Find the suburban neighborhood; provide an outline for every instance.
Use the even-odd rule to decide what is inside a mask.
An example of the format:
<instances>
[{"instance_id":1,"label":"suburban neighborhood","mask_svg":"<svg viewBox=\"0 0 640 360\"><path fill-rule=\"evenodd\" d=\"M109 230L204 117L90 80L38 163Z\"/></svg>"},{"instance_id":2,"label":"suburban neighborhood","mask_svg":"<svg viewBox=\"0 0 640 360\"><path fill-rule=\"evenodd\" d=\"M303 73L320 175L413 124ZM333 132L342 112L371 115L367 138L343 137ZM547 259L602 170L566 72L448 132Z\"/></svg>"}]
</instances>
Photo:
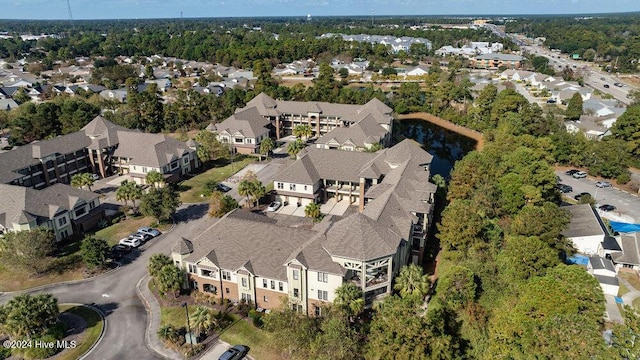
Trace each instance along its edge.
<instances>
[{"instance_id":1,"label":"suburban neighborhood","mask_svg":"<svg viewBox=\"0 0 640 360\"><path fill-rule=\"evenodd\" d=\"M0 359L123 359L135 356L141 359L341 359L639 358L640 348L634 343L640 323L640 124L640 79L629 33L640 29L637 19L628 14L581 17L409 17L363 16L351 19L309 15L298 18L187 18L171 19L73 20L71 2L67 2L69 20L0 20L0 341ZM572 38L587 30L595 40L569 41L559 36L563 30Z\"/></svg>"}]
</instances>

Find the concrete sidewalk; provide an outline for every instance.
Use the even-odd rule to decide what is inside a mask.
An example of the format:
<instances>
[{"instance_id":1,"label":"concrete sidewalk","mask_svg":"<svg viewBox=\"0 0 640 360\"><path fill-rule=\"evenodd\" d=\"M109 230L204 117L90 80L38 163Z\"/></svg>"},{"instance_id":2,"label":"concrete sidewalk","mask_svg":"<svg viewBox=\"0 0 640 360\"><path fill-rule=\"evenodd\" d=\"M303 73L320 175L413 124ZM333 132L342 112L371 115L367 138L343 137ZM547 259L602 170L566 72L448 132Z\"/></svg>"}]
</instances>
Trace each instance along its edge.
<instances>
[{"instance_id":1,"label":"concrete sidewalk","mask_svg":"<svg viewBox=\"0 0 640 360\"><path fill-rule=\"evenodd\" d=\"M146 275L136 284L136 293L146 307L148 319L148 324L145 336L145 341L148 348L166 359L184 359L184 356L173 350L165 347L163 343L159 338L157 334L160 326L160 313L161 315L160 305L149 289L150 276Z\"/></svg>"}]
</instances>

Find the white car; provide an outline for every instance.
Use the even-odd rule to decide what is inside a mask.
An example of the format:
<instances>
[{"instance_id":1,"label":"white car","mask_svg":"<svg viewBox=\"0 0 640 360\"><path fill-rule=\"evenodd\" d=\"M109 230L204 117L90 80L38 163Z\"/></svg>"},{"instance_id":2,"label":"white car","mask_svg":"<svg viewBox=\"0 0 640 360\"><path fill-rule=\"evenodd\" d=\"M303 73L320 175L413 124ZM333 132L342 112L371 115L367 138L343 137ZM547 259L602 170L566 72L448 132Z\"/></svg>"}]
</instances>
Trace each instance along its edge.
<instances>
[{"instance_id":1,"label":"white car","mask_svg":"<svg viewBox=\"0 0 640 360\"><path fill-rule=\"evenodd\" d=\"M279 201L274 201L273 203L272 201L267 209L267 211L272 212L274 212L280 208L281 204Z\"/></svg>"},{"instance_id":2,"label":"white car","mask_svg":"<svg viewBox=\"0 0 640 360\"><path fill-rule=\"evenodd\" d=\"M578 179L582 178L586 178L587 177L587 173L585 172L580 171L580 172L575 173L571 176L574 178Z\"/></svg>"},{"instance_id":3,"label":"white car","mask_svg":"<svg viewBox=\"0 0 640 360\"><path fill-rule=\"evenodd\" d=\"M141 241L139 239L130 237L128 238L124 238L119 241L119 244L124 245L130 246L134 248L136 248L140 246L141 245Z\"/></svg>"},{"instance_id":4,"label":"white car","mask_svg":"<svg viewBox=\"0 0 640 360\"><path fill-rule=\"evenodd\" d=\"M129 235L129 238L134 238L138 239L142 242L145 242L153 238L151 235L145 233L137 232L138 233L133 233Z\"/></svg>"},{"instance_id":5,"label":"white car","mask_svg":"<svg viewBox=\"0 0 640 360\"><path fill-rule=\"evenodd\" d=\"M159 230L153 228L147 227L142 227L137 230L140 233L147 234L153 237L156 237L162 234Z\"/></svg>"}]
</instances>

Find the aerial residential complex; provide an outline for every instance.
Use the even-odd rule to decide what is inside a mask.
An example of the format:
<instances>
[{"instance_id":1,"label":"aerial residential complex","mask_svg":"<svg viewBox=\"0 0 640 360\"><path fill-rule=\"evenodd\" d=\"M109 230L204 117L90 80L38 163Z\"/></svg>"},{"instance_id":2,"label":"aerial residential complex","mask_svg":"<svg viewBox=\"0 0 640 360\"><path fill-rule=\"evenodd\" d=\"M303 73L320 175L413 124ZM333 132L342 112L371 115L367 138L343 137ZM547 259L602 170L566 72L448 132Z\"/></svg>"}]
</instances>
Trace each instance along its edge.
<instances>
[{"instance_id":1,"label":"aerial residential complex","mask_svg":"<svg viewBox=\"0 0 640 360\"><path fill-rule=\"evenodd\" d=\"M180 238L172 251L174 263L188 272L190 287L232 300L247 300L264 309L276 308L281 302L280 297L288 297L291 307L300 312L319 315L323 303L333 301L336 289L345 282L352 282L362 289L367 305L391 293L393 279L408 262L421 263L424 253L426 237L432 221L434 194L437 186L429 182L432 157L412 140L405 140L395 146L372 153L311 148L298 159L275 176L274 186L276 197L284 201L322 202L335 196L353 204L351 214L340 217L329 215L311 228L283 226L271 218L239 210L235 210L216 221L208 228L188 239Z\"/></svg>"},{"instance_id":2,"label":"aerial residential complex","mask_svg":"<svg viewBox=\"0 0 640 360\"><path fill-rule=\"evenodd\" d=\"M314 136L319 138L316 143L318 147L356 151L365 150L378 143L386 147L390 142L393 122L392 109L376 98L363 105L352 105L321 102L308 102L275 100L262 92L249 102L246 106L219 124L210 124L207 129L216 133L219 141L232 144L236 152L248 154L258 153L261 141L269 137L280 139L291 134L296 126L304 124L311 126Z\"/></svg>"},{"instance_id":3,"label":"aerial residential complex","mask_svg":"<svg viewBox=\"0 0 640 360\"><path fill-rule=\"evenodd\" d=\"M67 185L74 174L88 172L104 177L117 174L128 174L133 181L142 184L147 173L154 170L164 175L166 181L176 181L183 175L195 169L199 164L196 154L196 145L193 141L187 144L161 134L152 134L126 129L98 116L79 131L47 140L37 141L0 154L0 232L27 230L42 226L50 227L56 234L58 240L93 227L104 215L99 203L98 195L90 191L75 189Z\"/></svg>"}]
</instances>

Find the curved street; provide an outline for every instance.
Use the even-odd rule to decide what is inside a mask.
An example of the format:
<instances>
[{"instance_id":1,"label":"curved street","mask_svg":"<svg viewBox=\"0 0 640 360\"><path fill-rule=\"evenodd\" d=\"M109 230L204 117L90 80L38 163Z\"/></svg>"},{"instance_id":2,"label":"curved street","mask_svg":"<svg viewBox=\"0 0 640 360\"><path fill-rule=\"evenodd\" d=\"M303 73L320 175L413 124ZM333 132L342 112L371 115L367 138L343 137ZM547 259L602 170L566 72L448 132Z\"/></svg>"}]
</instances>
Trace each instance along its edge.
<instances>
[{"instance_id":1,"label":"curved street","mask_svg":"<svg viewBox=\"0 0 640 360\"><path fill-rule=\"evenodd\" d=\"M145 335L147 328L148 318L145 307L136 294L136 284L146 273L146 266L151 256L156 253L163 253L168 254L176 239L183 234L190 233L198 228L207 226L207 204L188 204L180 207L176 215L176 226L169 232L151 240L136 251L127 256L120 268L106 275L73 284L60 284L32 291L25 291L29 293L51 293L61 303L73 303L92 304L104 312L107 327L103 339L86 358L91 359L125 359L134 357L139 360L164 358L146 346ZM0 303L4 303L12 298L15 293L8 293L0 296Z\"/></svg>"}]
</instances>

